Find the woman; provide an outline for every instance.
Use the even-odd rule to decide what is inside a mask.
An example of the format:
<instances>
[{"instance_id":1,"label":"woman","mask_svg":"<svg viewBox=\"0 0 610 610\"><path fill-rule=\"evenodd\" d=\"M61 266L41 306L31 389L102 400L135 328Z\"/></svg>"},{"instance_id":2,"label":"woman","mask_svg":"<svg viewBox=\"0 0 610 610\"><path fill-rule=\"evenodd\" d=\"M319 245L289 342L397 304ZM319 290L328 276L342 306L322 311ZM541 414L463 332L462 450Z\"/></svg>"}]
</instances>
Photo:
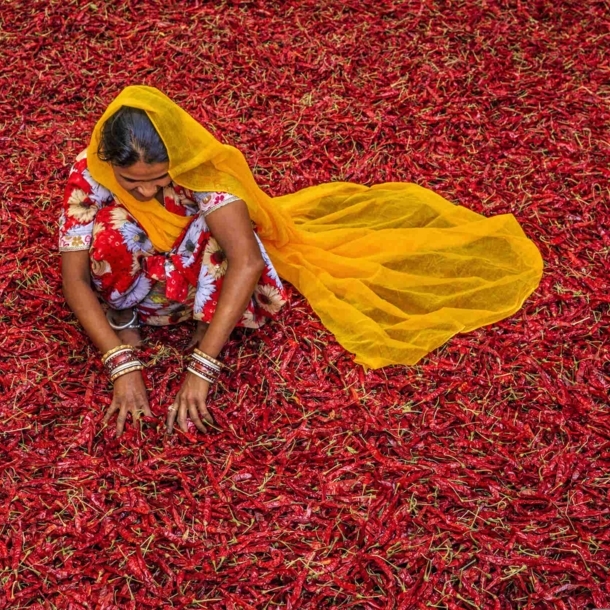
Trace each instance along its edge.
<instances>
[{"instance_id":1,"label":"woman","mask_svg":"<svg viewBox=\"0 0 610 610\"><path fill-rule=\"evenodd\" d=\"M72 169L66 193L60 232L64 292L68 303L103 356L104 363L114 383L114 396L106 421L118 410L117 434L122 434L127 413L151 415L134 347L139 344L138 322L155 325L173 324L192 317L198 321L185 380L168 413L167 424L170 434L176 421L186 431L188 416L200 430L212 419L206 405L207 392L223 367L217 357L235 325L257 328L282 307L286 297L277 272L300 291L338 341L366 367L414 363L453 336L512 315L539 283L542 271L541 255L510 214L487 219L414 184L392 183L368 187L346 183L325 184L273 199L259 189L242 154L234 148L220 143L182 109L153 87L127 87L109 106L95 128L89 147ZM98 296L109 307L105 316Z\"/></svg>"},{"instance_id":2,"label":"woman","mask_svg":"<svg viewBox=\"0 0 610 610\"><path fill-rule=\"evenodd\" d=\"M182 429L187 430L187 413L199 430L204 430L203 421L213 422L205 403L209 387L219 372L216 357L235 326L257 328L280 309L285 300L282 284L253 230L245 202L230 194L219 192L193 192L174 183L169 175L169 158L166 148L145 111L124 106L103 123L97 154L100 160L110 165L116 184L137 201L150 205L156 203L189 222L169 251L160 252L155 249L143 227L121 202L120 196L108 190L95 180L88 169L87 151L81 153L71 171L66 190L60 227L64 296L93 342L103 354L114 382L114 396L106 421L118 410L117 434L121 435L128 412L137 420L140 413L151 414L141 373L142 367L131 348L140 345L139 324L161 325L174 324L192 317L199 321L190 346L198 349L188 371L181 389L169 410L168 429L171 433L175 418ZM108 305L108 313L104 314L98 296Z\"/></svg>"}]
</instances>

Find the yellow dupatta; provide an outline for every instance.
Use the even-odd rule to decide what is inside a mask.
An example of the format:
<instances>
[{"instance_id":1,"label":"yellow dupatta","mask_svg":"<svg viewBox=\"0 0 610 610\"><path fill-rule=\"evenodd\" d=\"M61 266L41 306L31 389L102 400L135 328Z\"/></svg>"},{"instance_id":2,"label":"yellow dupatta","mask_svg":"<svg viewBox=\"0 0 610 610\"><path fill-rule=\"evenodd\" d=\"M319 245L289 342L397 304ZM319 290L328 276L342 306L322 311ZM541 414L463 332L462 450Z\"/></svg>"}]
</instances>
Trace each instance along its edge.
<instances>
[{"instance_id":1,"label":"yellow dupatta","mask_svg":"<svg viewBox=\"0 0 610 610\"><path fill-rule=\"evenodd\" d=\"M157 250L168 251L189 219L172 214L156 201L140 203L117 184L111 167L96 156L103 123L123 105L145 110L166 146L170 160L169 175L178 184L195 191L224 191L244 199L260 236L280 276L294 285L306 298L323 323L345 349L354 353L356 362L371 368L394 364L412 364L456 334L469 331L513 315L539 284L544 263L536 246L525 235L515 218L510 214L488 218L451 203L427 189L408 183L386 183L371 187L341 182L324 184L272 199L259 188L243 155L233 146L223 145L189 115L155 87L133 86L125 88L106 110L94 130L87 153L89 170L94 178L116 195L143 226Z\"/></svg>"}]
</instances>

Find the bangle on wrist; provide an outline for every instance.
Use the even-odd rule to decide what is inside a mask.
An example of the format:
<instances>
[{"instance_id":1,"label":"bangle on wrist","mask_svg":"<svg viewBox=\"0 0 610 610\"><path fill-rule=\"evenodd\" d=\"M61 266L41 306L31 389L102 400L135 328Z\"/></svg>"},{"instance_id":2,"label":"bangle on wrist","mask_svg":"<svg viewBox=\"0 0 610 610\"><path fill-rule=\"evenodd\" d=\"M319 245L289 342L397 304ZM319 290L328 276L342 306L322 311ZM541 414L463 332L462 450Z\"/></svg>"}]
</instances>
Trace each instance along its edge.
<instances>
[{"instance_id":1,"label":"bangle on wrist","mask_svg":"<svg viewBox=\"0 0 610 610\"><path fill-rule=\"evenodd\" d=\"M196 347L194 350L193 356L197 355L207 361L211 364L216 366L219 370L227 367L220 361L210 356Z\"/></svg>"},{"instance_id":2,"label":"bangle on wrist","mask_svg":"<svg viewBox=\"0 0 610 610\"><path fill-rule=\"evenodd\" d=\"M191 361L194 361L217 375L221 373L221 368L202 357L195 353L191 355Z\"/></svg>"},{"instance_id":3,"label":"bangle on wrist","mask_svg":"<svg viewBox=\"0 0 610 610\"><path fill-rule=\"evenodd\" d=\"M102 361L110 377L112 383L119 377L131 372L138 370L143 370L143 364L135 355L134 348L129 345L120 345L110 350L103 355Z\"/></svg>"},{"instance_id":4,"label":"bangle on wrist","mask_svg":"<svg viewBox=\"0 0 610 610\"><path fill-rule=\"evenodd\" d=\"M187 362L187 366L186 370L211 384L216 382L223 368L226 368L221 362L209 356L200 350L196 349Z\"/></svg>"},{"instance_id":5,"label":"bangle on wrist","mask_svg":"<svg viewBox=\"0 0 610 610\"><path fill-rule=\"evenodd\" d=\"M191 366L187 366L186 370L211 384L215 383L216 379L212 377L208 377L205 373L195 369Z\"/></svg>"},{"instance_id":6,"label":"bangle on wrist","mask_svg":"<svg viewBox=\"0 0 610 610\"><path fill-rule=\"evenodd\" d=\"M135 364L135 363L131 366L126 368L119 371L113 373L110 378L111 382L114 382L118 378L126 374L139 370L143 370L144 366L140 363L141 364ZM134 362L139 362L138 360Z\"/></svg>"},{"instance_id":7,"label":"bangle on wrist","mask_svg":"<svg viewBox=\"0 0 610 610\"><path fill-rule=\"evenodd\" d=\"M107 360L120 352L127 351L133 351L134 348L130 345L124 345L120 345L109 350L103 354L102 359L102 364L106 364Z\"/></svg>"}]
</instances>

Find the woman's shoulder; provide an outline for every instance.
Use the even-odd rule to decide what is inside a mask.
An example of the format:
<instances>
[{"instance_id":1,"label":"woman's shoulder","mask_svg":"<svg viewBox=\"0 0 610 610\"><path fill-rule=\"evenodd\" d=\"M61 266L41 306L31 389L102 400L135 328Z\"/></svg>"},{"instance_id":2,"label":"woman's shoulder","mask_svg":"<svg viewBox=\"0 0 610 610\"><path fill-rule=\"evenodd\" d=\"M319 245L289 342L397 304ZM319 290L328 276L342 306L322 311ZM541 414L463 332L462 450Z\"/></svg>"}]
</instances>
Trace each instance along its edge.
<instances>
[{"instance_id":1,"label":"woman's shoulder","mask_svg":"<svg viewBox=\"0 0 610 610\"><path fill-rule=\"evenodd\" d=\"M239 199L239 198L229 193L214 191L193 191L172 181L171 188L166 190L165 207L171 211L183 215L190 215L199 212L206 216L213 211ZM168 194L172 195L170 198Z\"/></svg>"},{"instance_id":2,"label":"woman's shoulder","mask_svg":"<svg viewBox=\"0 0 610 610\"><path fill-rule=\"evenodd\" d=\"M94 179L89 171L87 161L87 152L85 148L77 157L71 168L68 179L67 190L73 191L75 189L80 189L88 197L96 203L101 204L113 199L113 194Z\"/></svg>"},{"instance_id":3,"label":"woman's shoulder","mask_svg":"<svg viewBox=\"0 0 610 610\"><path fill-rule=\"evenodd\" d=\"M203 192L195 191L191 193L194 200L195 200L204 216L232 202L239 200L239 197L226 192L212 191Z\"/></svg>"}]
</instances>

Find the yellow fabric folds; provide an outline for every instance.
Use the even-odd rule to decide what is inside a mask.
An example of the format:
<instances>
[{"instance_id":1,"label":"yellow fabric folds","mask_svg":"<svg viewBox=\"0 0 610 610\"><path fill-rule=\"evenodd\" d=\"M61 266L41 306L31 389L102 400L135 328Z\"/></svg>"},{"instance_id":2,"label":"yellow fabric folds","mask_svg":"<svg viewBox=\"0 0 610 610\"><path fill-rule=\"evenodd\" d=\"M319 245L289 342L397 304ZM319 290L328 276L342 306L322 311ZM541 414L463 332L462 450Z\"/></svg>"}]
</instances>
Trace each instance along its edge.
<instances>
[{"instance_id":1,"label":"yellow fabric folds","mask_svg":"<svg viewBox=\"0 0 610 610\"><path fill-rule=\"evenodd\" d=\"M164 251L180 231L175 224L155 208L158 204L134 202L141 208L137 210L112 179L112 170L95 156L101 124L122 105L145 109L169 150L171 179L184 187L198 191L218 190L231 193L244 199L266 248L280 276L295 286L344 348L355 354L355 361L371 368L394 364L412 364L456 334L469 331L513 315L540 282L543 265L539 250L525 235L512 214L487 218L451 203L431 191L410 183L387 183L369 187L341 182L318 185L286 196L271 199L257 185L242 154L235 148L222 144L185 112L155 88L137 86L126 88L109 107L95 129L87 155L93 177L116 194L143 224L157 248Z\"/></svg>"}]
</instances>

